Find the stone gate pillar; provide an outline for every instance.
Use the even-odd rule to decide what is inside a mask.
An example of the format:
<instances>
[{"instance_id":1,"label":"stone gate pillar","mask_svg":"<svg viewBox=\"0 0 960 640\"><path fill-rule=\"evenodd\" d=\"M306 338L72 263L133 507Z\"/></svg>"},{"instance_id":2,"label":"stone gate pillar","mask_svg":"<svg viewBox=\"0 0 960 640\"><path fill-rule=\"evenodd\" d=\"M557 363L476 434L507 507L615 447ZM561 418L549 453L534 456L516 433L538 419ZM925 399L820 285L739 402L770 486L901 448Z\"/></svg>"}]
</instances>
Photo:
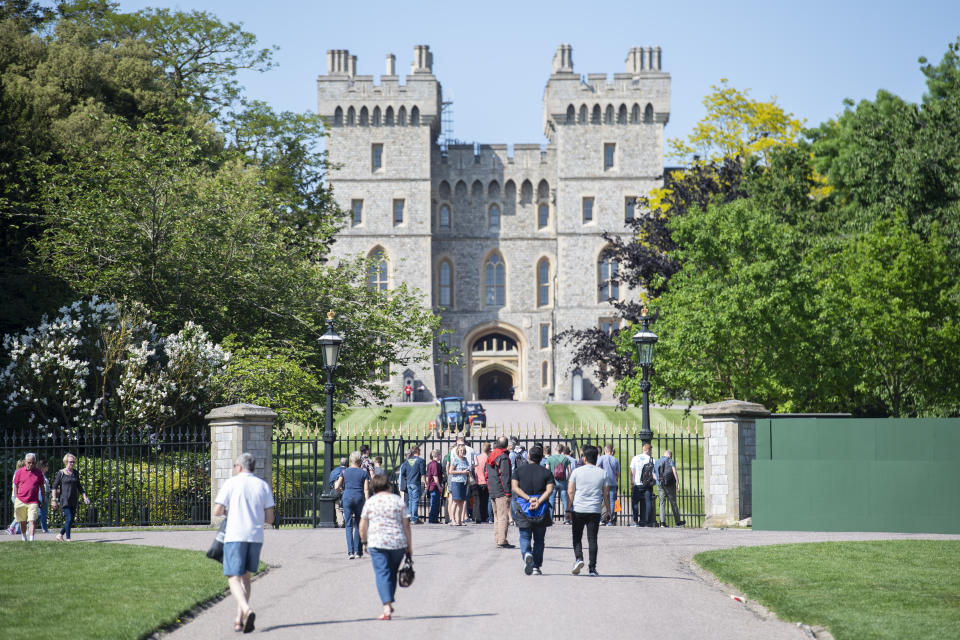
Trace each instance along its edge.
<instances>
[{"instance_id":1,"label":"stone gate pillar","mask_svg":"<svg viewBox=\"0 0 960 640\"><path fill-rule=\"evenodd\" d=\"M268 408L250 404L235 404L216 408L204 417L209 422L211 433L211 520L213 520L213 502L222 484L234 474L233 463L241 453L248 452L256 458L255 474L272 486L272 451L271 446L273 425L276 414Z\"/></svg>"},{"instance_id":2,"label":"stone gate pillar","mask_svg":"<svg viewBox=\"0 0 960 640\"><path fill-rule=\"evenodd\" d=\"M704 438L705 510L706 516L704 527L717 527L730 526L752 515L752 462L756 457L756 418L768 417L770 413L763 405L736 400L728 400L703 406L699 412L703 420Z\"/></svg>"}]
</instances>

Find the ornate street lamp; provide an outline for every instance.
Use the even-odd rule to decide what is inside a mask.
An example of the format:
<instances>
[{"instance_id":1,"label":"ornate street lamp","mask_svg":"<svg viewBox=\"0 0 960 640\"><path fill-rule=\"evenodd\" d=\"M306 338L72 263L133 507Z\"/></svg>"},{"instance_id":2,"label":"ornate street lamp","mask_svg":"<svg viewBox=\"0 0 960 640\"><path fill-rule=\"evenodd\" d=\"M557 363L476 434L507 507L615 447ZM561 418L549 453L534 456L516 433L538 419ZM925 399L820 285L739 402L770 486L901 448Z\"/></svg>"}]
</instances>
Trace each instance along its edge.
<instances>
[{"instance_id":1,"label":"ornate street lamp","mask_svg":"<svg viewBox=\"0 0 960 640\"><path fill-rule=\"evenodd\" d=\"M649 374L653 361L655 346L659 336L649 330L650 319L645 305L641 311L641 330L632 337L643 374L641 385L642 395L642 424L640 435L641 443L648 444L652 441L653 434L650 426L649 405L649 391L651 384L649 380Z\"/></svg>"},{"instance_id":2,"label":"ornate street lamp","mask_svg":"<svg viewBox=\"0 0 960 640\"><path fill-rule=\"evenodd\" d=\"M318 339L321 348L324 364L327 374L327 381L325 385L326 399L324 442L324 468L322 482L324 489L320 498L318 526L328 528L336 527L335 504L335 498L332 488L328 486L328 479L333 469L334 443L336 439L336 435L333 429L333 373L337 365L340 350L343 340L335 331L333 322L334 312L330 310L327 315L327 332Z\"/></svg>"}]
</instances>

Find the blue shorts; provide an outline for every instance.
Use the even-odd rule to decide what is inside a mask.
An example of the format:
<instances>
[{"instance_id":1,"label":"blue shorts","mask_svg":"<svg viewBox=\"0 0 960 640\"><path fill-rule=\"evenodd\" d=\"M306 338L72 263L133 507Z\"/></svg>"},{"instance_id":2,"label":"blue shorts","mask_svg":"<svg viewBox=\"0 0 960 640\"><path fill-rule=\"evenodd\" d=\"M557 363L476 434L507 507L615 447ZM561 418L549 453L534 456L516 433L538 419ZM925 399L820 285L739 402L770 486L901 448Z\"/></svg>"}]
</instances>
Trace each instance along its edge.
<instances>
[{"instance_id":1,"label":"blue shorts","mask_svg":"<svg viewBox=\"0 0 960 640\"><path fill-rule=\"evenodd\" d=\"M467 484L464 482L450 482L450 490L453 500L461 501L467 499Z\"/></svg>"},{"instance_id":2,"label":"blue shorts","mask_svg":"<svg viewBox=\"0 0 960 640\"><path fill-rule=\"evenodd\" d=\"M241 576L249 572L255 573L258 567L262 543L246 542L225 542L224 546L223 561L223 572L225 576Z\"/></svg>"}]
</instances>

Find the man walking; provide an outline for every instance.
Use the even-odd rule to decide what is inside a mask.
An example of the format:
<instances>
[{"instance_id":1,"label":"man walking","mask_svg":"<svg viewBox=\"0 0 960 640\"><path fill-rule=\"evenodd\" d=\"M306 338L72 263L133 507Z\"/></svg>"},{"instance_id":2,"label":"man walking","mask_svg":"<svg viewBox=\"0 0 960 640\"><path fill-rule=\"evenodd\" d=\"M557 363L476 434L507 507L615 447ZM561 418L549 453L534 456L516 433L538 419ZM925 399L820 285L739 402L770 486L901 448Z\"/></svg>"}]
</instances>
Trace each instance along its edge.
<instances>
[{"instance_id":1,"label":"man walking","mask_svg":"<svg viewBox=\"0 0 960 640\"><path fill-rule=\"evenodd\" d=\"M251 573L257 571L264 537L264 525L274 523L274 502L269 485L254 474L255 468L255 458L249 453L242 453L234 463L235 475L223 484L215 499L214 516L228 516L224 539L223 570L228 579L229 588L238 605L238 611L233 630L251 633L254 629L255 614L250 605L251 587Z\"/></svg>"},{"instance_id":2,"label":"man walking","mask_svg":"<svg viewBox=\"0 0 960 640\"><path fill-rule=\"evenodd\" d=\"M40 493L44 486L44 477L37 465L37 458L35 453L27 453L25 457L25 466L17 470L13 478L15 519L19 522L22 541L34 541L36 522L39 516Z\"/></svg>"},{"instance_id":3,"label":"man walking","mask_svg":"<svg viewBox=\"0 0 960 640\"><path fill-rule=\"evenodd\" d=\"M652 446L648 443L643 445L641 453L634 456L630 463L631 481L631 498L633 510L634 527L655 527L655 518L653 508L653 500L654 470L655 463L650 454Z\"/></svg>"},{"instance_id":4,"label":"man walking","mask_svg":"<svg viewBox=\"0 0 960 640\"><path fill-rule=\"evenodd\" d=\"M619 477L620 473L620 463L614 456L615 451L612 444L606 444L604 448L604 455L600 456L597 462L597 466L605 471L607 475L607 490L609 493L608 505L601 515L602 522L607 526L615 526L616 522L616 514L614 511L617 498Z\"/></svg>"},{"instance_id":5,"label":"man walking","mask_svg":"<svg viewBox=\"0 0 960 640\"><path fill-rule=\"evenodd\" d=\"M486 467L488 490L494 506L494 528L495 542L499 548L516 548L507 541L507 531L509 520L510 501L512 496L512 472L508 446L508 441L506 437L500 437L497 441L497 445L488 456Z\"/></svg>"},{"instance_id":6,"label":"man walking","mask_svg":"<svg viewBox=\"0 0 960 640\"><path fill-rule=\"evenodd\" d=\"M596 466L599 451L594 445L587 445L582 449L584 464L573 471L568 482L568 497L570 509L573 513L573 544L575 559L572 573L577 576L583 567L582 536L585 527L587 532L589 551L589 576L598 576L596 565L598 549L597 539L601 515L604 505L609 510L609 495L606 472Z\"/></svg>"},{"instance_id":7,"label":"man walking","mask_svg":"<svg viewBox=\"0 0 960 640\"><path fill-rule=\"evenodd\" d=\"M666 527L666 504L669 500L674 516L676 526L683 526L686 522L680 518L680 512L677 504L676 497L679 486L679 478L672 456L672 451L666 450L661 458L656 462L654 471L660 499L660 518L662 527Z\"/></svg>"},{"instance_id":8,"label":"man walking","mask_svg":"<svg viewBox=\"0 0 960 640\"><path fill-rule=\"evenodd\" d=\"M543 458L543 448L536 445L529 450L529 464L520 465L512 475L512 489L516 502L515 518L519 532L520 550L526 575L541 575L545 541L545 529L552 524L551 496L554 490L555 482L553 475L548 469L540 464Z\"/></svg>"},{"instance_id":9,"label":"man walking","mask_svg":"<svg viewBox=\"0 0 960 640\"><path fill-rule=\"evenodd\" d=\"M405 488L408 504L411 524L421 524L417 512L423 484L426 478L426 463L419 455L420 447L416 445L412 447L411 452L401 469L400 478L400 487Z\"/></svg>"}]
</instances>

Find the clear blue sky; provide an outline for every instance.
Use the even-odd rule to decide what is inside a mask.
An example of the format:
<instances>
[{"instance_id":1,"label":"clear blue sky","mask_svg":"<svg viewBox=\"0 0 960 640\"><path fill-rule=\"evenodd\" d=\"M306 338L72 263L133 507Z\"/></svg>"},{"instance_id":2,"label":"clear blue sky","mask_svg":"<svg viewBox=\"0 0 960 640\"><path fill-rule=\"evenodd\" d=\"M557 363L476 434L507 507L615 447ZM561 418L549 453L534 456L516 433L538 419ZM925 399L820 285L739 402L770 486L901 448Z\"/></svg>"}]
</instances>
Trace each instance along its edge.
<instances>
[{"instance_id":1,"label":"clear blue sky","mask_svg":"<svg viewBox=\"0 0 960 640\"><path fill-rule=\"evenodd\" d=\"M702 97L723 77L760 100L775 96L781 106L814 126L843 110L842 99L871 99L880 87L914 102L920 100L925 87L916 58L923 55L936 62L960 33L960 0L846 0L794 2L767 0L717 2L695 1L540 1L528 0L469 2L423 0L414 2L213 0L163 3L120 0L120 11L132 11L148 6L207 10L225 21L242 22L246 30L257 34L261 46L278 45L276 68L264 74L244 74L241 79L249 97L266 101L279 110L314 111L316 103L315 78L326 73L326 50L348 49L358 57L358 74L382 75L386 53L396 53L398 73L408 73L415 44L429 44L434 55L434 72L443 86L444 100L454 100L454 138L485 143L544 143L541 99L557 44L571 43L576 73L622 72L627 51L634 46L661 46L664 70L672 75L672 107L667 137L684 137L703 114Z\"/></svg>"}]
</instances>

